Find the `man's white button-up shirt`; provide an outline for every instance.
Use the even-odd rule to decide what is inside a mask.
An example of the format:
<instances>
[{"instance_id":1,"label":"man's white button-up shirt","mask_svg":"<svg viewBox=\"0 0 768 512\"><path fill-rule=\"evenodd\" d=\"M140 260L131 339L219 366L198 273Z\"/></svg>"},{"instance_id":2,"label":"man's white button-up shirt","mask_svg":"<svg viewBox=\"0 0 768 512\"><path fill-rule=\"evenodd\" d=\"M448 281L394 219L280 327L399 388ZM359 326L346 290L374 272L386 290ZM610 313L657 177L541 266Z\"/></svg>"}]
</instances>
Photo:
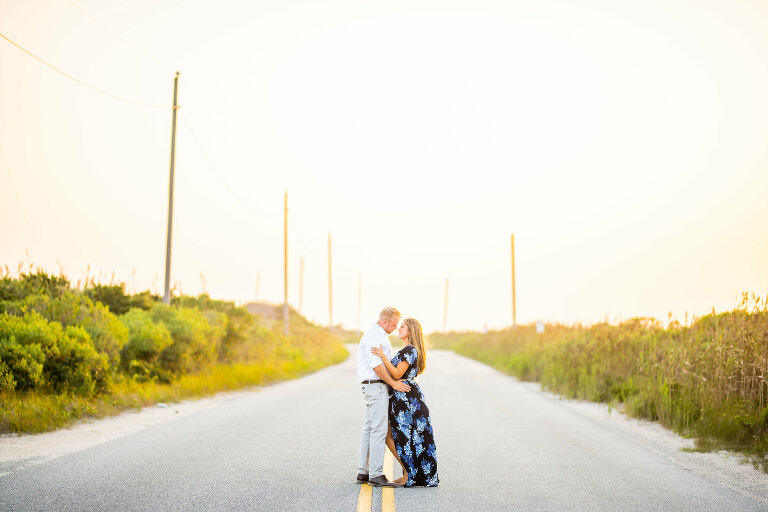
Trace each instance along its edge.
<instances>
[{"instance_id":1,"label":"man's white button-up shirt","mask_svg":"<svg viewBox=\"0 0 768 512\"><path fill-rule=\"evenodd\" d=\"M377 356L371 353L371 349L375 347L382 347L388 359L392 359L392 350L390 341L388 335L378 323L374 323L365 333L361 338L358 346L357 361L357 374L359 383L365 380L380 380L380 377L374 372L373 368L382 364L382 360Z\"/></svg>"}]
</instances>

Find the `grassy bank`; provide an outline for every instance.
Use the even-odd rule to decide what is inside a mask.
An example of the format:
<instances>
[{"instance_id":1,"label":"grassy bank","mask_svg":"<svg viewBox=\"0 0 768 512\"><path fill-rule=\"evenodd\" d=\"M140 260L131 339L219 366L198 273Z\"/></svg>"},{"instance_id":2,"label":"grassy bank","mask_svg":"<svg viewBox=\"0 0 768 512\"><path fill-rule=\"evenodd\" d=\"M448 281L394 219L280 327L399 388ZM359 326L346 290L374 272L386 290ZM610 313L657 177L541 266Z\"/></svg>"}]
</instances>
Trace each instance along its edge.
<instances>
[{"instance_id":1,"label":"grassy bank","mask_svg":"<svg viewBox=\"0 0 768 512\"><path fill-rule=\"evenodd\" d=\"M483 362L523 380L541 382L545 388L567 397L619 405L631 416L653 420L695 439L697 448L702 450L731 449L751 455L756 464L768 470L768 348L768 314L765 301L745 297L739 308L729 312L705 316L687 326L672 322L667 327L652 319L633 319L617 325L600 324L588 327L548 325L540 335L533 324L496 332L435 334L430 338L436 347L450 349Z\"/></svg>"},{"instance_id":2,"label":"grassy bank","mask_svg":"<svg viewBox=\"0 0 768 512\"><path fill-rule=\"evenodd\" d=\"M0 432L5 433L40 433L66 427L80 420L100 418L156 404L204 397L218 392L234 390L295 378L342 361L347 357L347 350L329 352L324 358L311 360L260 362L215 366L202 373L183 376L168 384L127 380L115 384L109 393L93 397L85 397L73 394L49 394L38 392L0 394Z\"/></svg>"},{"instance_id":3,"label":"grassy bank","mask_svg":"<svg viewBox=\"0 0 768 512\"><path fill-rule=\"evenodd\" d=\"M65 277L34 272L13 277L7 274L0 276L0 433L36 433L58 429L81 419L102 417L153 404L205 396L213 393L294 378L344 360L348 353L338 338L292 311L290 336L282 336L281 308L265 304L236 307L231 302L211 300L208 296L175 298L170 306L161 303L149 292L127 295L123 284L99 285L92 283L83 289L72 288Z\"/></svg>"}]
</instances>

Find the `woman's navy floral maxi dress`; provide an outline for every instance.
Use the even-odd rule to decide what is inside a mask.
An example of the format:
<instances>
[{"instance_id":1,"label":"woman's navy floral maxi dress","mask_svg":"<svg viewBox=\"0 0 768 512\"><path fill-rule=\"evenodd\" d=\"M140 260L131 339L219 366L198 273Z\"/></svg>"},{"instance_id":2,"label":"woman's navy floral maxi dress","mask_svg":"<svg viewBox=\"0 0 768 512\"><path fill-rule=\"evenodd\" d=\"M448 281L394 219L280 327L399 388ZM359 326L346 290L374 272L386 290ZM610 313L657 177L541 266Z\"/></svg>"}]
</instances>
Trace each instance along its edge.
<instances>
[{"instance_id":1,"label":"woman's navy floral maxi dress","mask_svg":"<svg viewBox=\"0 0 768 512\"><path fill-rule=\"evenodd\" d=\"M407 393L395 391L390 387L389 404L389 423L398 456L407 469L408 475L406 486L437 486L439 481L437 472L436 449L432 424L423 395L419 387L412 379L416 377L418 372L417 360L418 353L415 347L409 345L400 350L390 361L396 367L401 361L407 361L409 365L402 377L412 389Z\"/></svg>"}]
</instances>

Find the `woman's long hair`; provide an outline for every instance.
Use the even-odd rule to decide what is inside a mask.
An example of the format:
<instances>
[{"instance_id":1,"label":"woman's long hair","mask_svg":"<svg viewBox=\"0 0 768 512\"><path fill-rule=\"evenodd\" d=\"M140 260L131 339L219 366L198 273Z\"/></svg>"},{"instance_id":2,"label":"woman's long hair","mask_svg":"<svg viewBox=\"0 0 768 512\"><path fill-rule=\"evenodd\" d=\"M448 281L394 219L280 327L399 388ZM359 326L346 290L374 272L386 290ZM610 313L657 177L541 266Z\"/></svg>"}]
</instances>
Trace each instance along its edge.
<instances>
[{"instance_id":1,"label":"woman's long hair","mask_svg":"<svg viewBox=\"0 0 768 512\"><path fill-rule=\"evenodd\" d=\"M417 363L417 374L421 374L425 370L426 364L426 352L425 341L421 325L418 320L411 318L407 318L402 321L407 325L409 333L409 343L416 348L418 354Z\"/></svg>"}]
</instances>

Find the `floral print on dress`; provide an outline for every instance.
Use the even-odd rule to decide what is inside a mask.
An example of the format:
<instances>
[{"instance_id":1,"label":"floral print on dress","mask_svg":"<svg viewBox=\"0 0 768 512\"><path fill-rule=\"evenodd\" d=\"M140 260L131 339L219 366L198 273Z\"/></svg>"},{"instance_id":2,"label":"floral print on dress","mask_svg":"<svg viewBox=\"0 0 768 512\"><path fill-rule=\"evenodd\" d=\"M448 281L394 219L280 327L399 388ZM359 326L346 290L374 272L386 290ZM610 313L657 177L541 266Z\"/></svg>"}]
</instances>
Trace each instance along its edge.
<instances>
[{"instance_id":1,"label":"floral print on dress","mask_svg":"<svg viewBox=\"0 0 768 512\"><path fill-rule=\"evenodd\" d=\"M432 425L429 411L420 388L413 380L418 374L417 358L418 353L414 346L406 346L395 354L391 361L392 365L396 367L401 361L406 361L409 365L402 377L412 389L407 393L395 391L390 387L389 416L389 423L397 453L407 470L409 476L405 487L418 486L436 487L439 482L437 471L436 450Z\"/></svg>"}]
</instances>

